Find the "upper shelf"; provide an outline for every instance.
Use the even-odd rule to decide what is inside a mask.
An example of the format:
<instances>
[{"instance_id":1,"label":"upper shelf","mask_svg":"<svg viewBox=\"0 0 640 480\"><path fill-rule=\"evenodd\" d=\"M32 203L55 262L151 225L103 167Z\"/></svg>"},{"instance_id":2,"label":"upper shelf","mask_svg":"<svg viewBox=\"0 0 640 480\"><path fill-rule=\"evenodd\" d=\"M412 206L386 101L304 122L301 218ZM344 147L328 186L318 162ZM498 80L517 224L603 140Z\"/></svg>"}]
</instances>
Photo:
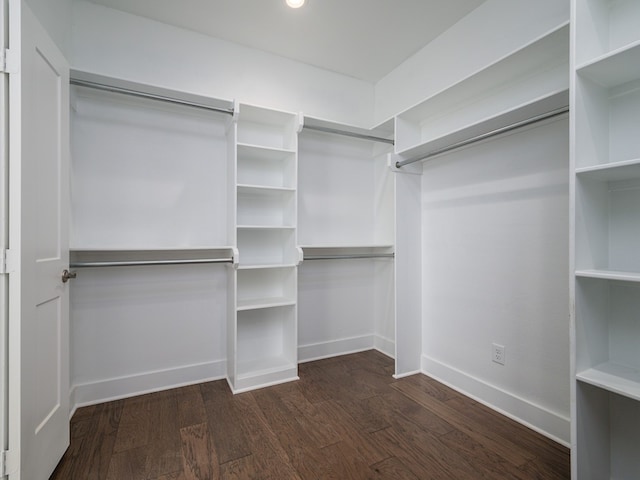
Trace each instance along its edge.
<instances>
[{"instance_id":1,"label":"upper shelf","mask_svg":"<svg viewBox=\"0 0 640 480\"><path fill-rule=\"evenodd\" d=\"M640 3L636 0L575 0L575 16L577 20L574 25L576 39L575 46L576 64L580 65L619 49L640 40L640 30L637 25L640 20Z\"/></svg>"},{"instance_id":2,"label":"upper shelf","mask_svg":"<svg viewBox=\"0 0 640 480\"><path fill-rule=\"evenodd\" d=\"M274 149L297 151L297 134L302 126L302 117L298 114L273 110L246 104L236 104L233 111L237 116L237 142L240 144L258 146Z\"/></svg>"},{"instance_id":3,"label":"upper shelf","mask_svg":"<svg viewBox=\"0 0 640 480\"><path fill-rule=\"evenodd\" d=\"M554 109L568 105L569 67L569 25L565 23L527 45L425 100L396 117L396 152L405 158L440 148L448 143L456 142L504 126L507 121L535 115L543 108Z\"/></svg>"},{"instance_id":4,"label":"upper shelf","mask_svg":"<svg viewBox=\"0 0 640 480\"><path fill-rule=\"evenodd\" d=\"M72 84L86 85L100 90L109 91L131 96L161 101L193 107L213 110L228 114L233 114L233 101L219 99L195 93L148 84L79 70L71 69L70 76Z\"/></svg>"},{"instance_id":5,"label":"upper shelf","mask_svg":"<svg viewBox=\"0 0 640 480\"><path fill-rule=\"evenodd\" d=\"M587 63L577 67L577 73L584 77L588 78L601 86L609 88L624 84L634 80L640 79L640 41L605 54Z\"/></svg>"},{"instance_id":6,"label":"upper shelf","mask_svg":"<svg viewBox=\"0 0 640 480\"><path fill-rule=\"evenodd\" d=\"M593 166L577 168L575 173L582 178L586 178L601 181L614 181L640 179L640 159L633 159L631 160L621 161L604 164L600 164Z\"/></svg>"},{"instance_id":7,"label":"upper shelf","mask_svg":"<svg viewBox=\"0 0 640 480\"><path fill-rule=\"evenodd\" d=\"M614 270L586 269L581 270L576 270L575 273L576 277L589 278L627 282L640 282L640 273L636 272L626 272Z\"/></svg>"}]
</instances>

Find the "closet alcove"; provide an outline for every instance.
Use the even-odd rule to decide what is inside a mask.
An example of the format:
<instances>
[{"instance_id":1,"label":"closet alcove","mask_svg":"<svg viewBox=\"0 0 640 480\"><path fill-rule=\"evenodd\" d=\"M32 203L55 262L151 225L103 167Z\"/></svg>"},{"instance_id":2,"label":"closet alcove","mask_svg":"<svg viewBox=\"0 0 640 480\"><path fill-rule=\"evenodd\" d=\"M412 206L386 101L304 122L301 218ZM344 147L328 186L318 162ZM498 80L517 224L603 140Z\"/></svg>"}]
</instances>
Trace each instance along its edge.
<instances>
[{"instance_id":1,"label":"closet alcove","mask_svg":"<svg viewBox=\"0 0 640 480\"><path fill-rule=\"evenodd\" d=\"M387 165L392 140L357 128L309 118L307 130L301 114L205 98L74 71L72 122L71 200L72 204L71 264L79 273L71 295L74 403L81 404L162 388L166 385L226 377L234 393L295 379L299 362L373 348L395 355L394 177Z\"/></svg>"},{"instance_id":2,"label":"closet alcove","mask_svg":"<svg viewBox=\"0 0 640 480\"><path fill-rule=\"evenodd\" d=\"M568 160L566 145L569 74L569 27L565 17L557 19L483 63L420 94L403 111L400 104L372 130L295 111L307 98L287 97L282 90L266 93L270 106L214 97L221 85L192 85L180 75L159 88L150 74L84 61L72 72L74 97L72 178L73 228L72 263L117 262L128 265L77 268L78 276L71 289L73 360L72 403L77 406L205 380L227 378L234 393L295 379L299 363L374 347L395 359L395 376L423 372L468 393L557 439L568 439L568 354L562 325L568 316L567 271L559 256L569 232L559 219L569 186L559 180ZM490 361L489 346L505 337L509 363L498 368ZM476 207L462 208L470 198L495 207L501 216L466 215ZM522 292L540 292L540 277L556 287L541 307L532 307L537 297ZM492 132L555 112L557 117L497 135ZM335 102L333 116L349 121L348 105ZM457 201L436 203L439 182ZM483 137L455 151L433 157L441 148ZM544 363L538 358L531 338L545 339ZM313 96L312 115L322 115L321 96ZM501 233L499 242L490 242L496 225ZM523 205L530 209L526 219L519 217ZM548 375L549 362L562 366ZM473 255L481 245L489 254ZM209 94L188 94L189 87ZM181 104L166 102L156 97L169 97ZM481 291L485 302L473 303ZM519 144L530 145L521 156ZM545 232L543 245L535 232ZM509 257L520 250L531 254ZM177 147L188 140L190 148Z\"/></svg>"}]
</instances>

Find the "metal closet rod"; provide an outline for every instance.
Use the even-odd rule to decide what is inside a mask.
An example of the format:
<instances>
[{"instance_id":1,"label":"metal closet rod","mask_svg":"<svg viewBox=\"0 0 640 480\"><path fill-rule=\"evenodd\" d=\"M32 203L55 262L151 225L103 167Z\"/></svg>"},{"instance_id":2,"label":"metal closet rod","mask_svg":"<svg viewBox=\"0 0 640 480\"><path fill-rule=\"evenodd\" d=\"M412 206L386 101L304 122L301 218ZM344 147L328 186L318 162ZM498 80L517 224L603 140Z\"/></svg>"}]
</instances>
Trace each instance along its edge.
<instances>
[{"instance_id":1,"label":"metal closet rod","mask_svg":"<svg viewBox=\"0 0 640 480\"><path fill-rule=\"evenodd\" d=\"M491 137L504 133L551 118L567 113L569 110L569 106L563 106L563 107L502 127L498 128L486 133L482 134L476 136L430 152L424 155L412 159L408 159L396 162L396 168L400 168L406 165L426 160L432 157L466 146Z\"/></svg>"},{"instance_id":2,"label":"metal closet rod","mask_svg":"<svg viewBox=\"0 0 640 480\"><path fill-rule=\"evenodd\" d=\"M392 253L387 253L375 254L356 254L334 255L321 255L304 257L304 261L311 260L322 260L345 259L352 259L375 258L394 258L396 254Z\"/></svg>"},{"instance_id":3,"label":"metal closet rod","mask_svg":"<svg viewBox=\"0 0 640 480\"><path fill-rule=\"evenodd\" d=\"M85 268L108 267L133 266L144 266L167 265L181 265L206 264L233 263L233 258L219 258L217 259L196 259L174 260L160 260L138 261L113 261L91 262L75 262L70 264L70 268Z\"/></svg>"},{"instance_id":4,"label":"metal closet rod","mask_svg":"<svg viewBox=\"0 0 640 480\"><path fill-rule=\"evenodd\" d=\"M194 102L166 96L142 92L125 88L112 86L84 80L75 79L71 79L69 84L73 85L91 88L98 90L111 92L142 98L156 100L164 102L182 105L215 112L233 115L234 111L233 109L227 109Z\"/></svg>"},{"instance_id":5,"label":"metal closet rod","mask_svg":"<svg viewBox=\"0 0 640 480\"><path fill-rule=\"evenodd\" d=\"M71 79L69 84L84 87L141 98L149 99L207 110L230 115L234 113L234 108L221 108L199 103L156 94L147 93L121 87L112 86L100 83L85 80L75 79ZM303 124L303 128L313 130L320 131L326 133L342 135L371 141L384 143L393 145L395 140L375 136L326 127L307 125Z\"/></svg>"},{"instance_id":6,"label":"metal closet rod","mask_svg":"<svg viewBox=\"0 0 640 480\"><path fill-rule=\"evenodd\" d=\"M376 136L347 131L326 127L307 125L303 125L303 129L306 129L318 131L331 134L335 134L371 141L393 145L395 144L394 140Z\"/></svg>"}]
</instances>

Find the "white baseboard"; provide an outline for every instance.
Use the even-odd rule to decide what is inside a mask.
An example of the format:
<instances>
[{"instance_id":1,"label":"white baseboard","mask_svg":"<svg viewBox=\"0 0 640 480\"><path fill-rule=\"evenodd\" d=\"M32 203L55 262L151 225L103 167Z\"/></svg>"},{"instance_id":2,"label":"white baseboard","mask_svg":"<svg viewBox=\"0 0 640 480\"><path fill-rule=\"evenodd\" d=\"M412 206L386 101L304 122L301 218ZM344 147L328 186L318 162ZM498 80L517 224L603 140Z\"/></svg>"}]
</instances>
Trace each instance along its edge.
<instances>
[{"instance_id":1,"label":"white baseboard","mask_svg":"<svg viewBox=\"0 0 640 480\"><path fill-rule=\"evenodd\" d=\"M303 363L346 354L374 349L374 335L362 335L364 336L353 337L312 344L302 345L298 345L298 359L299 363Z\"/></svg>"},{"instance_id":2,"label":"white baseboard","mask_svg":"<svg viewBox=\"0 0 640 480\"><path fill-rule=\"evenodd\" d=\"M487 383L466 373L427 356L423 355L421 359L421 368L423 373L473 399L569 448L570 442L570 419L557 413L535 404L525 399Z\"/></svg>"},{"instance_id":3,"label":"white baseboard","mask_svg":"<svg viewBox=\"0 0 640 480\"><path fill-rule=\"evenodd\" d=\"M304 345L299 345L298 350L298 362L302 363L348 354L375 349L392 358L395 358L395 344L393 340L374 334L355 337L344 338L330 341Z\"/></svg>"},{"instance_id":4,"label":"white baseboard","mask_svg":"<svg viewBox=\"0 0 640 480\"><path fill-rule=\"evenodd\" d=\"M384 354L391 358L395 358L395 342L389 338L383 337L379 335L374 335L374 348Z\"/></svg>"},{"instance_id":5,"label":"white baseboard","mask_svg":"<svg viewBox=\"0 0 640 480\"><path fill-rule=\"evenodd\" d=\"M226 359L216 361L179 367L165 370L149 372L122 377L102 380L81 384L74 384L70 393L70 401L72 413L79 407L125 398L129 397L213 380L224 379L226 375Z\"/></svg>"}]
</instances>

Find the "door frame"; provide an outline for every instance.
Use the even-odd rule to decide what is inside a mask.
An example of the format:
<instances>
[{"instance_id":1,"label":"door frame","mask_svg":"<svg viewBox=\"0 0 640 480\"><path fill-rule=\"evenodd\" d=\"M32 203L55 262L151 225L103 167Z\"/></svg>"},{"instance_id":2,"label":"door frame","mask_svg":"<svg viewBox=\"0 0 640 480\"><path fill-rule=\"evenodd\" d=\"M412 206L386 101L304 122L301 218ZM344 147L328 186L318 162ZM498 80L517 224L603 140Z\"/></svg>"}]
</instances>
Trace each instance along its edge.
<instances>
[{"instance_id":1,"label":"door frame","mask_svg":"<svg viewBox=\"0 0 640 480\"><path fill-rule=\"evenodd\" d=\"M4 257L8 244L8 206L9 202L8 161L9 156L8 143L9 132L8 127L8 74L2 73L0 77L0 189L3 193L0 197L0 260L3 272L6 266ZM8 317L9 308L8 303L8 274L2 273L0 277L0 422L0 452L6 452L8 445ZM1 0L0 11L0 52L5 52L8 41L8 0ZM5 460L4 453L0 453L3 456L0 463L4 464ZM6 468L5 464L0 466L2 469Z\"/></svg>"}]
</instances>

